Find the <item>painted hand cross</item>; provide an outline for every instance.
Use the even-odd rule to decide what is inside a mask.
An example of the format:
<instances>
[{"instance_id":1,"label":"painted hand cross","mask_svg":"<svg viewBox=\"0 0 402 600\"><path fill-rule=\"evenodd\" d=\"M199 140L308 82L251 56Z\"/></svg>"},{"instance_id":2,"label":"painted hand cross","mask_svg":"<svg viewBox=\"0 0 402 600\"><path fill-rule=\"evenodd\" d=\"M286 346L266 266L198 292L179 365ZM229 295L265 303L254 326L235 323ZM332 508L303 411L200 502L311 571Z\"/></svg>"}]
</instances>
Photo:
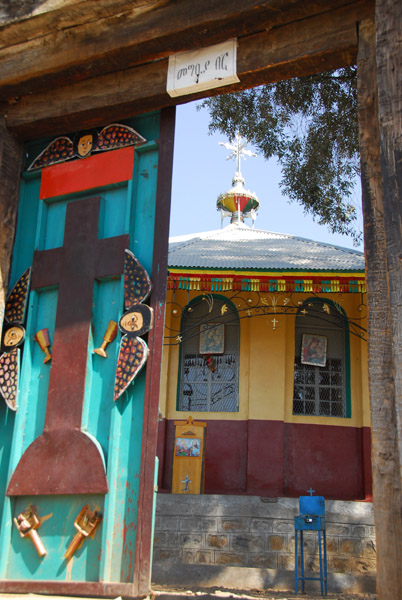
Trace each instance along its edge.
<instances>
[{"instance_id":1,"label":"painted hand cross","mask_svg":"<svg viewBox=\"0 0 402 600\"><path fill-rule=\"evenodd\" d=\"M43 432L25 451L10 481L7 495L106 493L108 488L101 450L91 437L81 430L82 413L84 398L89 333L91 321L94 279L124 273L124 251L129 245L128 235L98 240L99 198L89 198L69 203L67 207L63 247L35 252L34 257L31 290L58 285L58 300L45 423Z\"/></svg>"}]
</instances>

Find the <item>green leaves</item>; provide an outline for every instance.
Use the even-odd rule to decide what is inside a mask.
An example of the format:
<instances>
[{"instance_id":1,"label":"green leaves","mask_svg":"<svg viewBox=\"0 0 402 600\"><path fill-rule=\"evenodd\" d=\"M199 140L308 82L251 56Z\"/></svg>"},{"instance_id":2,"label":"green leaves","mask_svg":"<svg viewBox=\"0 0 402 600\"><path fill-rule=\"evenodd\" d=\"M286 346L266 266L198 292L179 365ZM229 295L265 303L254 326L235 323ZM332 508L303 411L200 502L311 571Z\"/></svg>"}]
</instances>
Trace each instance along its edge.
<instances>
[{"instance_id":1,"label":"green leaves","mask_svg":"<svg viewBox=\"0 0 402 600\"><path fill-rule=\"evenodd\" d=\"M350 235L357 244L362 234L356 230L356 210L350 200L359 170L356 76L356 67L349 67L332 72L323 73L303 78L288 80L232 94L214 97L204 101L201 106L209 109L211 118L209 131L220 131L232 141L237 132L250 141L265 158L277 157L281 165L283 178L281 184L283 192L290 200L299 202L307 212L315 216L320 224L328 226L331 231Z\"/></svg>"}]
</instances>

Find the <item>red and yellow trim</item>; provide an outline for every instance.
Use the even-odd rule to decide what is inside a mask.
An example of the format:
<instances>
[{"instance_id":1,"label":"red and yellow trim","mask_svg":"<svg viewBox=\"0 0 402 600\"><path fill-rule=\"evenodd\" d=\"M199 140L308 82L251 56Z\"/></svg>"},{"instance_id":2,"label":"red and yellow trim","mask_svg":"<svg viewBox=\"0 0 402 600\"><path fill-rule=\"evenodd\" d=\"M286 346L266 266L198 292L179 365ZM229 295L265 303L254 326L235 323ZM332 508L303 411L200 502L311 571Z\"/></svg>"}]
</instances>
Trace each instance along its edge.
<instances>
[{"instance_id":1,"label":"red and yellow trim","mask_svg":"<svg viewBox=\"0 0 402 600\"><path fill-rule=\"evenodd\" d=\"M171 290L194 290L212 292L235 291L277 292L332 293L366 293L366 286L365 277L360 273L349 273L345 276L332 273L321 273L310 275L303 273L275 273L261 275L255 272L245 272L234 275L232 271L224 272L198 271L186 272L170 269L166 287Z\"/></svg>"}]
</instances>

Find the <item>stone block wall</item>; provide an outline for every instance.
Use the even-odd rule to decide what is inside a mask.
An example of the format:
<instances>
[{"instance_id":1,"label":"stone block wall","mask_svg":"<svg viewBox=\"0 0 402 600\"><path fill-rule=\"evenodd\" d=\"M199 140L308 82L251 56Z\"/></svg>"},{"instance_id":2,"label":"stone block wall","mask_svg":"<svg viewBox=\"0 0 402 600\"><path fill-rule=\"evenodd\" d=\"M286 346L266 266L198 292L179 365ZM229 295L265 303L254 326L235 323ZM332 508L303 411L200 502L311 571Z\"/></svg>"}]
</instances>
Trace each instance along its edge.
<instances>
[{"instance_id":1,"label":"stone block wall","mask_svg":"<svg viewBox=\"0 0 402 600\"><path fill-rule=\"evenodd\" d=\"M157 503L154 548L154 564L164 567L166 573L170 564L179 572L179 565L190 565L222 567L240 567L294 572L294 516L298 514L298 498L265 498L245 496L191 495L158 494ZM375 540L372 505L366 502L327 501L326 508L328 572L356 576L363 575L375 577L376 569ZM304 534L305 562L306 571L319 572L318 553L318 537L316 532L308 532Z\"/></svg>"}]
</instances>

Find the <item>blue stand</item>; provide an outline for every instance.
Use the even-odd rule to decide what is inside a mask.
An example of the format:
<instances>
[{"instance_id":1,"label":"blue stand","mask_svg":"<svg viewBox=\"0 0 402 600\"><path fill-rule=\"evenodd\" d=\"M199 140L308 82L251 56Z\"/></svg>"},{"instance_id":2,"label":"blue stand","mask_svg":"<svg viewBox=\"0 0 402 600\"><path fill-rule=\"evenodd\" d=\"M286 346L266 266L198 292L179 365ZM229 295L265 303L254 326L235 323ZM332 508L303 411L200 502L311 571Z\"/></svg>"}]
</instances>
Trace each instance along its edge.
<instances>
[{"instance_id":1,"label":"blue stand","mask_svg":"<svg viewBox=\"0 0 402 600\"><path fill-rule=\"evenodd\" d=\"M327 563L326 540L325 511L325 504L324 497L320 496L315 497L311 496L301 496L299 499L299 507L300 515L295 517L295 592L298 593L298 589L299 579L301 582L301 590L304 594L304 588L305 580L319 580L321 588L321 595L327 595ZM305 577L304 567L303 531L317 531L318 536L320 577ZM298 549L299 533L300 535L300 576L298 565Z\"/></svg>"}]
</instances>

